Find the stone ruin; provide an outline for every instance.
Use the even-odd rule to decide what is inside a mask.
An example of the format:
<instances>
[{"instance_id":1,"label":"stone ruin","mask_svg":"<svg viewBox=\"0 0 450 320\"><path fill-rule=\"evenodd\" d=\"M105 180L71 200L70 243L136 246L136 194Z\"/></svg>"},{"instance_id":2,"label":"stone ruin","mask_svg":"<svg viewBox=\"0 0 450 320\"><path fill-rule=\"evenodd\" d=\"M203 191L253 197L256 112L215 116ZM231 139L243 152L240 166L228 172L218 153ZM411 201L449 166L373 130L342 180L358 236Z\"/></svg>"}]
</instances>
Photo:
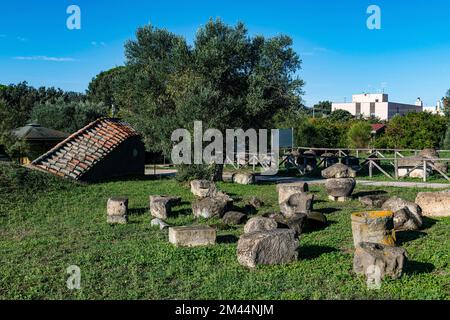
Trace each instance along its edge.
<instances>
[{"instance_id":1,"label":"stone ruin","mask_svg":"<svg viewBox=\"0 0 450 320\"><path fill-rule=\"evenodd\" d=\"M120 197L117 197L113 198L109 198L107 202L107 223L112 224L126 224L128 221L128 215L127 217L128 209L128 198Z\"/></svg>"},{"instance_id":2,"label":"stone ruin","mask_svg":"<svg viewBox=\"0 0 450 320\"><path fill-rule=\"evenodd\" d=\"M429 159L438 159L440 154L434 149L423 149L417 156L413 156L405 157L397 159L398 170L397 172L399 177L404 177L408 176L412 178L423 178L424 176L428 177L433 173L433 169L427 165L426 171L424 173L423 162L422 158ZM430 161L437 169L445 173L447 173L448 168L446 163L441 162L437 161Z\"/></svg>"},{"instance_id":3,"label":"stone ruin","mask_svg":"<svg viewBox=\"0 0 450 320\"><path fill-rule=\"evenodd\" d=\"M351 195L356 185L355 176L356 178L356 171L347 166L339 163L325 169L321 173L322 177L326 178L325 187L329 195L329 199L333 201L338 201L342 202L346 201L351 200Z\"/></svg>"},{"instance_id":4,"label":"stone ruin","mask_svg":"<svg viewBox=\"0 0 450 320\"><path fill-rule=\"evenodd\" d=\"M421 209L424 216L446 217L450 217L450 190L443 190L445 191L431 192L419 192L416 197L415 202Z\"/></svg>"}]
</instances>

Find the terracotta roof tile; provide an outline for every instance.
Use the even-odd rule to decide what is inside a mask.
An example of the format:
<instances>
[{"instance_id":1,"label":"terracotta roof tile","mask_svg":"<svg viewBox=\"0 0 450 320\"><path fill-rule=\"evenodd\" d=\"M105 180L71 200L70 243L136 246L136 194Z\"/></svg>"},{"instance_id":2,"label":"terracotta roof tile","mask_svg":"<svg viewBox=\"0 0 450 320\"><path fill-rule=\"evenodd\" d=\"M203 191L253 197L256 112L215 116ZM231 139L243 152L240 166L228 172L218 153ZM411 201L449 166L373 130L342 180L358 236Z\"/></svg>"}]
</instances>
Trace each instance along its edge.
<instances>
[{"instance_id":1,"label":"terracotta roof tile","mask_svg":"<svg viewBox=\"0 0 450 320\"><path fill-rule=\"evenodd\" d=\"M76 179L80 179L85 174L98 162L104 158L113 150L123 142L129 138L139 135L130 125L117 119L109 118L100 118L76 132L47 152L32 162L34 166L60 176Z\"/></svg>"}]
</instances>

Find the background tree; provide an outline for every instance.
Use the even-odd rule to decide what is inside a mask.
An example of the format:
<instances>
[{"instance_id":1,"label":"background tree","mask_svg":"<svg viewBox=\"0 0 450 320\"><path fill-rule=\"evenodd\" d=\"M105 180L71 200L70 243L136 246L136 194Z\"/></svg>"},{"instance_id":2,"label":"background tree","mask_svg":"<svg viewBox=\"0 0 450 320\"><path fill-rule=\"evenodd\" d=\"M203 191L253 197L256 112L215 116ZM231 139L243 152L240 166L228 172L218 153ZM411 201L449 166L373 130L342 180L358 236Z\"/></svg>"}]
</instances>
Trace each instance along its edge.
<instances>
[{"instance_id":1,"label":"background tree","mask_svg":"<svg viewBox=\"0 0 450 320\"><path fill-rule=\"evenodd\" d=\"M314 115L315 117L319 117L324 115L328 115L331 114L332 104L332 102L330 101L319 101L318 103L313 106L314 111Z\"/></svg>"},{"instance_id":2,"label":"background tree","mask_svg":"<svg viewBox=\"0 0 450 320\"><path fill-rule=\"evenodd\" d=\"M450 119L450 88L447 92L445 97L443 98L444 112L447 118Z\"/></svg>"},{"instance_id":3,"label":"background tree","mask_svg":"<svg viewBox=\"0 0 450 320\"><path fill-rule=\"evenodd\" d=\"M331 121L341 122L345 122L350 120L354 118L352 114L346 110L338 109L332 112L331 113L329 117Z\"/></svg>"},{"instance_id":4,"label":"background tree","mask_svg":"<svg viewBox=\"0 0 450 320\"><path fill-rule=\"evenodd\" d=\"M394 117L388 122L385 134L376 140L375 146L379 148L404 148L413 149L434 148L438 148L443 138L447 128L447 121L445 117L427 112L412 112L402 116L398 115Z\"/></svg>"},{"instance_id":5,"label":"background tree","mask_svg":"<svg viewBox=\"0 0 450 320\"><path fill-rule=\"evenodd\" d=\"M108 116L108 107L102 103L98 103L77 101L66 102L61 98L53 103L48 102L35 105L30 114L30 122L38 123L43 126L69 133L73 133L86 125L100 117Z\"/></svg>"},{"instance_id":6,"label":"background tree","mask_svg":"<svg viewBox=\"0 0 450 320\"><path fill-rule=\"evenodd\" d=\"M120 66L100 73L95 77L91 81L86 92L88 100L92 102L98 103L102 103L106 106L110 108L114 105L114 108L117 110L121 108L116 98L117 93L121 87L126 85L125 81L126 77L125 78L126 67Z\"/></svg>"},{"instance_id":7,"label":"background tree","mask_svg":"<svg viewBox=\"0 0 450 320\"><path fill-rule=\"evenodd\" d=\"M371 134L372 128L370 124L366 121L358 121L353 123L347 133L348 143L349 147L354 148L367 148L370 142L371 138Z\"/></svg>"},{"instance_id":8,"label":"background tree","mask_svg":"<svg viewBox=\"0 0 450 320\"><path fill-rule=\"evenodd\" d=\"M177 128L192 129L194 120L202 121L204 128L215 128L222 130L229 128L272 128L275 113L301 109L301 98L303 82L296 75L302 62L292 48L292 40L286 36L279 36L269 39L262 36L251 37L242 23L230 27L219 20L211 20L204 26L198 30L192 46L188 46L185 39L167 31L149 26L139 28L136 33L136 39L127 42L125 47L127 88L121 87L116 95L121 106L120 114L143 134L148 150L170 153L172 145L170 138L172 131Z\"/></svg>"}]
</instances>

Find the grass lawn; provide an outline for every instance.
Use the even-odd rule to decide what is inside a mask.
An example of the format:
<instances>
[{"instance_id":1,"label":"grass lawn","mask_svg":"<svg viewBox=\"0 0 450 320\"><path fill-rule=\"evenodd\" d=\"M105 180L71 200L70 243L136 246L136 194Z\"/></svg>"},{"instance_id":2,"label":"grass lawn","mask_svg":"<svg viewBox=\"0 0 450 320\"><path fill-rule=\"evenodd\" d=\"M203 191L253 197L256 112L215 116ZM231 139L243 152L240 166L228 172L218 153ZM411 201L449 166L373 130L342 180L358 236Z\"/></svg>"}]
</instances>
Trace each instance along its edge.
<instances>
[{"instance_id":1,"label":"grass lawn","mask_svg":"<svg viewBox=\"0 0 450 320\"><path fill-rule=\"evenodd\" d=\"M0 299L450 299L450 218L431 219L425 218L425 227L422 231L397 233L398 243L408 251L409 262L401 279L384 281L380 290L366 290L365 278L352 274L353 245L349 214L364 208L356 201L341 203L328 202L323 187L310 187L316 197L314 208L326 214L330 224L322 230L308 230L300 236L299 260L288 265L262 266L251 271L239 265L236 258L236 243L243 227L226 227L218 220L198 221L218 227L218 245L199 248L177 248L168 243L167 232L151 226L148 208L148 196L152 194L180 195L184 202L175 211L175 216L167 221L172 225L184 225L196 222L191 214L190 205L193 197L188 188L172 180L133 180L110 182L86 186L72 185L44 192L31 192L22 195L16 190L0 201ZM249 186L221 183L218 187L235 198L237 207L242 207L245 200L254 194L267 202L258 214L277 210L277 197L275 185L271 184ZM129 196L129 224L114 226L106 224L106 199L112 196ZM81 290L71 290L66 288L66 267L77 264L81 269ZM413 200L419 189L382 188L390 194ZM370 187L357 187L355 194L377 189Z\"/></svg>"}]
</instances>

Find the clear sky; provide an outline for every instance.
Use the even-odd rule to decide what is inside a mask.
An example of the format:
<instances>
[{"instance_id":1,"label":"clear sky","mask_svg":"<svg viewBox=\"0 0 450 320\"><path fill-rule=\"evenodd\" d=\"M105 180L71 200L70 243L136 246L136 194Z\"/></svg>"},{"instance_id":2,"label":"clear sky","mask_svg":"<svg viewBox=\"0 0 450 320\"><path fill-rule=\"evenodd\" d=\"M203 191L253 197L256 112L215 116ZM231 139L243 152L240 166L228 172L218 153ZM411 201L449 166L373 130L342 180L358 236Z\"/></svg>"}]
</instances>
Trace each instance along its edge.
<instances>
[{"instance_id":1,"label":"clear sky","mask_svg":"<svg viewBox=\"0 0 450 320\"><path fill-rule=\"evenodd\" d=\"M342 101L351 99L353 93L386 91L395 102L413 103L419 95L426 105L434 105L450 87L450 1L446 0L328 0L277 0L267 1L205 0L127 1L107 0L16 0L0 2L0 83L7 84L25 80L35 86L55 86L63 89L83 92L91 79L99 72L124 63L123 43L133 38L136 28L150 22L157 27L164 28L184 36L191 43L197 29L209 19L219 17L227 23L232 24L241 21L245 23L250 33L268 36L287 34L294 39L294 48L303 59L303 67L299 74L306 82L304 98L308 107L320 100ZM81 30L70 30L66 27L67 7L74 4L81 8ZM368 5L377 4L381 10L381 30L369 30L366 25Z\"/></svg>"}]
</instances>

